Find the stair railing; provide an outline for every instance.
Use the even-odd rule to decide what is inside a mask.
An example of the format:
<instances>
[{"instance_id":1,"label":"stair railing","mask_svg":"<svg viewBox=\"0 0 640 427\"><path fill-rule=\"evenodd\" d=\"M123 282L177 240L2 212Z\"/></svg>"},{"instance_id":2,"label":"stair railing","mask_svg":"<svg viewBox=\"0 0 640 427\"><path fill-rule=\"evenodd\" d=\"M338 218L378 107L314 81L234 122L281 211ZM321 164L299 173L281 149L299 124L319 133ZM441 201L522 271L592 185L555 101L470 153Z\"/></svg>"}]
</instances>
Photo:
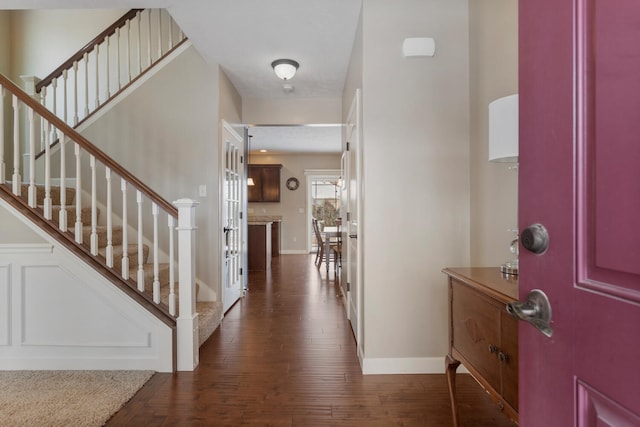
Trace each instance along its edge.
<instances>
[{"instance_id":1,"label":"stair railing","mask_svg":"<svg viewBox=\"0 0 640 427\"><path fill-rule=\"evenodd\" d=\"M25 181L27 190L26 202L30 208L57 230L56 235L66 239L84 252L82 256L87 256L102 263L110 274L116 275L146 300L175 319L179 312L176 322L178 338L177 360L178 370L193 370L198 362L198 327L195 306L195 230L194 222L196 202L185 199L179 200L172 205L64 122L41 105L0 73L0 186L7 188L10 180L12 194L24 200L22 171L20 163L21 156L28 154L28 177ZM161 264L168 267L168 283L169 293L166 303L161 303L160 274ZM36 176L35 159L36 147L40 144L45 147L43 176ZM116 224L121 227L122 255L114 256L113 234ZM67 185L75 189L75 203L66 200ZM99 242L97 230L99 226L106 227L106 241ZM55 181L60 189L58 199L52 198L52 185ZM145 247L149 247L153 265L145 264ZM55 152L48 147L55 138L59 141L60 149ZM38 200L37 186L44 187L44 199ZM24 110L28 122L23 126L20 119L20 110ZM180 278L176 287L175 269L176 259ZM13 159L5 159L5 153L13 151ZM89 242L84 241L83 232L89 231ZM177 229L178 250L176 250L175 235ZM99 220L99 214L104 208L106 212ZM113 267L117 264L122 265L118 270ZM21 138L21 130L27 134ZM83 203L89 201L89 209ZM176 311L176 299L180 303Z\"/></svg>"},{"instance_id":2,"label":"stair railing","mask_svg":"<svg viewBox=\"0 0 640 427\"><path fill-rule=\"evenodd\" d=\"M165 9L132 9L72 56L54 71L35 85L35 90L43 105L73 128L86 119L186 40L185 36Z\"/></svg>"}]
</instances>

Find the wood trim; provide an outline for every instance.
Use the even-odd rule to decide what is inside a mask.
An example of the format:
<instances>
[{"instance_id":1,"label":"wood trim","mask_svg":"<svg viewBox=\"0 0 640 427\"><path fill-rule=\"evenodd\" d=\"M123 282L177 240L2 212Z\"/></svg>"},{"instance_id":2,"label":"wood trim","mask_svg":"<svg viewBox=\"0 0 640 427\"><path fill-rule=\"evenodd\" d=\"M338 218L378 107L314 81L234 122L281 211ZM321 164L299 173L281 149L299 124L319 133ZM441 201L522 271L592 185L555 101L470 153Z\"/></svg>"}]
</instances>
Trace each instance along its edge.
<instances>
[{"instance_id":1,"label":"wood trim","mask_svg":"<svg viewBox=\"0 0 640 427\"><path fill-rule=\"evenodd\" d=\"M25 104L31 108L50 123L63 132L65 136L77 143L86 151L130 184L143 193L152 201L171 215L177 218L178 214L177 208L163 198L144 183L124 168L68 125L66 123L29 96L16 85L0 73L0 84L5 88L15 95Z\"/></svg>"},{"instance_id":2,"label":"wood trim","mask_svg":"<svg viewBox=\"0 0 640 427\"><path fill-rule=\"evenodd\" d=\"M59 230L39 212L29 207L27 202L23 199L14 195L6 184L0 184L0 197L4 200L57 241L80 258L113 284L120 289L164 323L172 328L174 336L176 327L176 319L172 316L165 307L155 304L151 296L138 292L135 282L131 279L125 280L113 269L108 267L90 253L89 249L75 242L72 232L63 233Z\"/></svg>"},{"instance_id":3,"label":"wood trim","mask_svg":"<svg viewBox=\"0 0 640 427\"><path fill-rule=\"evenodd\" d=\"M82 59L85 53L89 53L95 49L95 46L99 44L108 37L115 34L116 30L124 26L126 22L135 17L138 12L144 9L132 9L124 15L68 59L55 70L42 80L36 84L36 92L39 93L44 86L48 86L54 78L59 77L64 71L72 68L74 63Z\"/></svg>"}]
</instances>

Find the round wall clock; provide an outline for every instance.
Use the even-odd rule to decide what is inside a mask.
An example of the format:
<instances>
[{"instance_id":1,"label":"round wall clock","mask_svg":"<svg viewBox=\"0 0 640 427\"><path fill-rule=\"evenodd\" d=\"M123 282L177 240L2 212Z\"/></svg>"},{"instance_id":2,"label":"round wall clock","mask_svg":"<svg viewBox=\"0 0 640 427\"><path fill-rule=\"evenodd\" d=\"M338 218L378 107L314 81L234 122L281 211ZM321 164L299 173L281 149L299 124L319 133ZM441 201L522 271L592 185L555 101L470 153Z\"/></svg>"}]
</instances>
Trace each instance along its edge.
<instances>
[{"instance_id":1,"label":"round wall clock","mask_svg":"<svg viewBox=\"0 0 640 427\"><path fill-rule=\"evenodd\" d=\"M293 176L286 181L286 186L288 189L293 191L294 190L298 189L299 185L299 180Z\"/></svg>"}]
</instances>

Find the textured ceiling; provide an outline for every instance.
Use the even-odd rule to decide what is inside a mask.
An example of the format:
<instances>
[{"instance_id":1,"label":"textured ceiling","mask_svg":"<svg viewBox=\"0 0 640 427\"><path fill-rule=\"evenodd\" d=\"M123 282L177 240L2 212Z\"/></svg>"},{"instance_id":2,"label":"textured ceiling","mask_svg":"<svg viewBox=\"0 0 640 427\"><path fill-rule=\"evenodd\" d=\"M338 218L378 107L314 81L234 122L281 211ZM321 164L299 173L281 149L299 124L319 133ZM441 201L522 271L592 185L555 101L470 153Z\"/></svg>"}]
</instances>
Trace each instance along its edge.
<instances>
[{"instance_id":1,"label":"textured ceiling","mask_svg":"<svg viewBox=\"0 0 640 427\"><path fill-rule=\"evenodd\" d=\"M336 153L341 151L342 131L342 125L322 125L308 126L257 126L249 128L249 135L252 135L250 148L252 152L262 149L266 149L271 153L298 153L302 152L311 153Z\"/></svg>"},{"instance_id":2,"label":"textured ceiling","mask_svg":"<svg viewBox=\"0 0 640 427\"><path fill-rule=\"evenodd\" d=\"M0 9L76 9L99 8L166 8L207 62L221 65L243 98L341 98L358 21L362 0L112 0L0 0ZM327 129L312 127L289 137L285 135L297 131L286 128L270 130L276 139L293 141L299 148L301 138L309 138L308 150L323 151L328 143ZM301 63L298 72L290 82L294 87L293 92L285 92L282 87L284 82L276 78L270 66L272 61L281 58L293 59ZM278 150L286 151L280 141Z\"/></svg>"}]
</instances>

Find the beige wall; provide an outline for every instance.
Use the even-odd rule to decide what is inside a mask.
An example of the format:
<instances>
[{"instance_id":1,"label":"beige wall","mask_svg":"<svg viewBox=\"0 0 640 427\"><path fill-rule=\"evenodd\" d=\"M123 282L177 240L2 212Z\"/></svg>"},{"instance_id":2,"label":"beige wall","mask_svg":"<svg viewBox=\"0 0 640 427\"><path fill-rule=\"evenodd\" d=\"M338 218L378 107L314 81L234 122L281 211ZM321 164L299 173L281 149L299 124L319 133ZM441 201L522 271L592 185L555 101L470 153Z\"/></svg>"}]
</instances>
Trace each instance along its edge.
<instances>
[{"instance_id":1,"label":"beige wall","mask_svg":"<svg viewBox=\"0 0 640 427\"><path fill-rule=\"evenodd\" d=\"M231 81L222 69L221 67L218 67L219 83L219 113L220 119L224 120L231 124L240 124L242 111L242 99ZM242 136L241 130L235 129L239 131Z\"/></svg>"},{"instance_id":2,"label":"beige wall","mask_svg":"<svg viewBox=\"0 0 640 427\"><path fill-rule=\"evenodd\" d=\"M180 55L82 133L85 136L166 199L172 201L181 198L189 198L200 201L200 205L196 210L196 224L198 228L196 276L209 287L200 295L207 299L212 298L219 284L218 273L219 238L218 161L218 111L219 85L218 66L207 65L192 46ZM207 197L198 197L199 185L207 185Z\"/></svg>"},{"instance_id":3,"label":"beige wall","mask_svg":"<svg viewBox=\"0 0 640 427\"><path fill-rule=\"evenodd\" d=\"M446 281L441 268L469 264L469 105L468 20L466 0L403 0L392 4L385 0L364 0L362 26L363 47L362 51L364 198L364 227L360 235L364 240L364 344L365 370L369 363L393 369L397 362L424 369L442 372L442 357L447 351L447 298ZM432 36L437 42L436 56L431 58L403 58L401 48L404 37ZM345 92L348 103L354 94Z\"/></svg>"},{"instance_id":4,"label":"beige wall","mask_svg":"<svg viewBox=\"0 0 640 427\"><path fill-rule=\"evenodd\" d=\"M11 11L4 11L0 10L0 72L6 76L9 76L10 72L11 38Z\"/></svg>"},{"instance_id":5,"label":"beige wall","mask_svg":"<svg viewBox=\"0 0 640 427\"><path fill-rule=\"evenodd\" d=\"M291 98L265 99L253 99L243 99L243 109L242 118L245 124L307 124L330 123L341 123L341 98L311 98L307 99Z\"/></svg>"},{"instance_id":6,"label":"beige wall","mask_svg":"<svg viewBox=\"0 0 640 427\"><path fill-rule=\"evenodd\" d=\"M488 104L495 99L516 93L518 89L518 2L514 0L484 0L469 2L470 54L471 172L471 266L497 266L512 258L508 248L510 241L516 236L507 229L517 228L517 171L508 169L510 164L488 162Z\"/></svg>"},{"instance_id":7,"label":"beige wall","mask_svg":"<svg viewBox=\"0 0 640 427\"><path fill-rule=\"evenodd\" d=\"M30 75L43 78L53 71L63 62L80 49L125 13L127 9L86 9L84 10L28 10L12 12L12 37L13 49L11 77L16 83L20 84L19 75Z\"/></svg>"},{"instance_id":8,"label":"beige wall","mask_svg":"<svg viewBox=\"0 0 640 427\"><path fill-rule=\"evenodd\" d=\"M281 215L283 219L281 233L281 248L282 252L296 253L308 251L307 238L310 233L307 208L307 185L306 178L304 173L305 169L329 169L340 170L341 154L311 154L291 153L293 154L269 155L251 154L251 164L282 164L281 177L281 203L249 203L249 215ZM295 177L301 182L299 187L296 191L287 190L285 183L289 177Z\"/></svg>"}]
</instances>

